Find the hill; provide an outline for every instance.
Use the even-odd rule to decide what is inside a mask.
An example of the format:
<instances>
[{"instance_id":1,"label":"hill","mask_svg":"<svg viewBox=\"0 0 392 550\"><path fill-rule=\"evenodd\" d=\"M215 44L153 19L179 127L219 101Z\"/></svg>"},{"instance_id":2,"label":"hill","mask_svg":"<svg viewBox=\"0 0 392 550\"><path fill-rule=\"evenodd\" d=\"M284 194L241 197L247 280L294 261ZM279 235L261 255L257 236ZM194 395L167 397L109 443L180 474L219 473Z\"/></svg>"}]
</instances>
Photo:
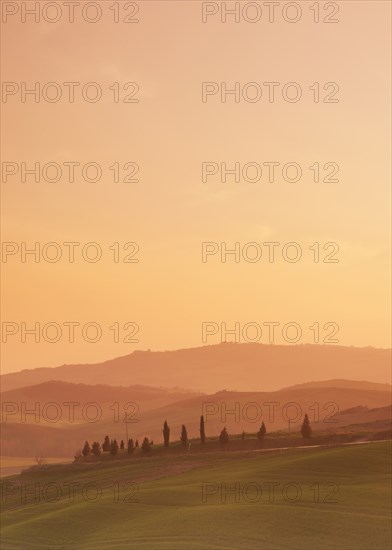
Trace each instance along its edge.
<instances>
[{"instance_id":1,"label":"hill","mask_svg":"<svg viewBox=\"0 0 392 550\"><path fill-rule=\"evenodd\" d=\"M216 550L220 549L245 550L256 548L303 550L326 549L387 550L391 544L390 518L391 506L391 442L382 442L322 449L300 449L275 452L218 453L202 456L154 457L104 463L49 467L42 471L31 471L9 478L2 516L2 550L61 550L125 549L150 550ZM29 489L38 487L41 497L34 502L22 501L21 486Z\"/></svg>"},{"instance_id":2,"label":"hill","mask_svg":"<svg viewBox=\"0 0 392 550\"><path fill-rule=\"evenodd\" d=\"M365 379L380 383L387 383L390 379L390 350L384 349L318 345L267 345L255 343L225 343L216 345L162 352L136 351L129 355L94 364L65 365L52 368L42 368L27 370L6 374L1 377L2 391L10 390L53 380L59 380L67 382L90 384L93 379L96 384L123 386L139 384L150 386L181 387L209 393L213 393L224 388L240 391L271 391L312 380L319 381L329 378L343 378L351 380Z\"/></svg>"},{"instance_id":3,"label":"hill","mask_svg":"<svg viewBox=\"0 0 392 550\"><path fill-rule=\"evenodd\" d=\"M56 418L57 410L62 412L56 424L67 423L71 415L76 422L86 422L88 416L95 413L88 410L88 404L95 404L103 418L109 417L114 418L116 404L116 410L123 411L123 407L128 403L136 403L135 414L140 410L144 411L200 395L200 393L190 390L175 388L159 388L136 385L126 387L122 386L96 385L55 381L51 381L2 392L0 400L4 403L13 403L17 405L17 414L7 414L7 422L18 421L22 414L22 402L26 410L32 411L38 402L40 411L39 424L45 420L45 406L48 405L46 418ZM37 422L33 414L26 414L26 422L31 423ZM73 403L72 412L70 406L66 403ZM46 424L51 424L51 420L47 420ZM4 421L4 413L1 420ZM48 406L52 402L53 406Z\"/></svg>"},{"instance_id":4,"label":"hill","mask_svg":"<svg viewBox=\"0 0 392 550\"><path fill-rule=\"evenodd\" d=\"M104 401L96 403L102 414L98 421L89 421L81 413L83 406L99 396L102 389L96 386L50 383L3 393L2 397L12 398L17 407L17 413L3 419L1 434L2 454L8 456L73 456L75 451L80 448L85 440L102 442L105 435L126 440L126 426L123 421L123 400L135 402L135 407L127 409L128 431L129 437L141 439L146 436L158 443L162 441L162 426L165 419L171 427L171 440L178 440L182 424L186 425L189 437L199 437L199 418L204 415L207 436L217 436L225 425L230 433L255 433L263 420L268 431L285 430L298 431L304 415L308 414L314 431L334 430L350 424L386 421L391 418L391 396L389 391L384 391L329 387L296 389L271 392L235 392L223 391L208 395L182 394L179 400L173 400L177 394L158 392L151 388L138 394L126 388L110 388L111 402L106 401L108 395L104 392ZM48 408L48 417L57 411L62 415L60 421L53 423L42 414L36 423L34 415L26 415L26 422L21 422L21 403L17 398L25 397L26 408L34 409L34 403L39 403L39 409L43 412L47 403L53 403L55 392L51 398L49 388L62 389L55 394L65 400L56 402L58 409ZM80 406L75 408L75 421L69 421L69 409L64 405L68 401L79 401ZM150 398L151 393L159 396L154 403ZM115 410L121 413L114 417ZM165 399L170 402L159 404ZM88 414L94 414L95 407ZM148 400L142 400L147 394ZM134 399L139 394L139 401ZM118 406L113 409L114 402Z\"/></svg>"},{"instance_id":5,"label":"hill","mask_svg":"<svg viewBox=\"0 0 392 550\"><path fill-rule=\"evenodd\" d=\"M371 390L388 391L392 393L392 385L387 383L383 383L371 382L363 380L354 380L336 379L331 380L313 381L295 385L282 389L289 390L295 389L318 388L345 388L358 389Z\"/></svg>"}]
</instances>

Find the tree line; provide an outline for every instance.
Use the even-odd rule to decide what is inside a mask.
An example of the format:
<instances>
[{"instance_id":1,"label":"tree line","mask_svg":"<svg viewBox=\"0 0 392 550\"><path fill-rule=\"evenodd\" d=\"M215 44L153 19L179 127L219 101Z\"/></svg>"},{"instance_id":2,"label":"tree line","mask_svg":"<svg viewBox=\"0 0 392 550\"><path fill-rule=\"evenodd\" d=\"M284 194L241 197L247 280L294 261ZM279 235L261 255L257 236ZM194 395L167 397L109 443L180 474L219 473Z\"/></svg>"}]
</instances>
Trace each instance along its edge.
<instances>
[{"instance_id":1,"label":"tree line","mask_svg":"<svg viewBox=\"0 0 392 550\"><path fill-rule=\"evenodd\" d=\"M124 440L121 440L119 445L116 439L112 440L106 435L102 444L96 441L91 445L86 440L82 451L75 456L75 459L82 455L86 457L91 454L98 456L103 452L108 452L113 456L117 455L120 450L125 450L125 445ZM308 415L306 413L301 428L301 433L302 437L307 439L311 437L312 431ZM186 426L182 425L180 437L181 446L190 450L190 442L187 431ZM162 429L163 437L163 443L166 448L170 446L170 428L166 419ZM149 454L154 443L146 437L142 440L141 449L144 454ZM131 438L127 443L127 454L132 455L139 446L139 441ZM200 443L204 445L206 441L205 425L204 416L200 416ZM225 426L220 433L219 440L220 444L224 446L229 442L230 438ZM258 441L264 441L267 431L263 421L256 435ZM243 430L241 437L244 441L246 434Z\"/></svg>"}]
</instances>

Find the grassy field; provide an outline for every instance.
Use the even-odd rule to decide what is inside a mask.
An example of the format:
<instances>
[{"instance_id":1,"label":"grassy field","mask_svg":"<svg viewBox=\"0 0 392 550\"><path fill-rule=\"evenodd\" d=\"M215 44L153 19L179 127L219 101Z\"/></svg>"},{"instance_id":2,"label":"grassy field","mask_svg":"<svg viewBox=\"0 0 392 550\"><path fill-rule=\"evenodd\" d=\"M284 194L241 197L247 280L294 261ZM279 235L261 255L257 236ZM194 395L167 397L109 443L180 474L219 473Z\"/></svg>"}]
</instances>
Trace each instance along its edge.
<instances>
[{"instance_id":1,"label":"grassy field","mask_svg":"<svg viewBox=\"0 0 392 550\"><path fill-rule=\"evenodd\" d=\"M391 442L385 442L327 448L292 449L284 451L202 454L184 456L150 457L63 466L54 465L43 471L30 472L8 478L2 486L2 550L50 549L105 550L174 550L295 549L382 550L390 548ZM23 489L33 489L35 483L40 502L32 502L32 495L24 496ZM68 484L77 483L73 496ZM61 490L61 498L53 502L57 490ZM98 489L103 494L94 499ZM272 495L271 484L276 484Z\"/></svg>"}]
</instances>

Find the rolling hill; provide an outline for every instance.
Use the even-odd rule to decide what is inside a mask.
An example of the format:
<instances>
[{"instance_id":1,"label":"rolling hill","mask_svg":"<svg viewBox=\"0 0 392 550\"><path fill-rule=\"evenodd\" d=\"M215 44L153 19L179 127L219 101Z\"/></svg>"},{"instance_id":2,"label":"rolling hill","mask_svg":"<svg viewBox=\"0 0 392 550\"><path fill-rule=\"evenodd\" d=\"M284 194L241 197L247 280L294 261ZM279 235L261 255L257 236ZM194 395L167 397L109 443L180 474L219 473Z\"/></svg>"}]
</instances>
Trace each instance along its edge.
<instances>
[{"instance_id":1,"label":"rolling hill","mask_svg":"<svg viewBox=\"0 0 392 550\"><path fill-rule=\"evenodd\" d=\"M52 466L42 471L31 471L7 479L8 485L2 513L2 550L67 550L120 549L155 550L247 550L255 548L299 550L329 549L386 550L391 546L390 513L391 450L389 441L322 449L293 449L276 452L221 453L193 456L134 458L91 465ZM21 486L30 488L38 487L43 496L35 501L22 501ZM70 493L70 484L75 490Z\"/></svg>"},{"instance_id":2,"label":"rolling hill","mask_svg":"<svg viewBox=\"0 0 392 550\"><path fill-rule=\"evenodd\" d=\"M188 388L198 391L213 393L224 388L240 391L272 391L280 388L304 383L310 380L319 381L332 378L343 378L353 380L369 380L380 383L390 382L390 350L384 349L318 345L266 345L254 343L224 343L216 345L162 352L136 351L131 354L95 364L64 365L52 368L40 368L5 374L1 377L2 391L10 390L53 380L89 384L93 383L120 386L139 385Z\"/></svg>"},{"instance_id":3,"label":"rolling hill","mask_svg":"<svg viewBox=\"0 0 392 550\"><path fill-rule=\"evenodd\" d=\"M88 407L89 403L95 404L102 409L102 417L115 417L114 403L118 403L118 410L127 403L132 402L146 410L152 409L200 395L200 392L176 388L158 388L136 385L127 387L121 386L82 384L59 381L51 381L2 392L0 396L3 403L16 403L18 414L9 413L7 422L17 421L22 416L22 402L27 410L34 410L35 403L39 403L40 423L47 416L47 424L51 423L50 418L56 418L56 408L61 409L61 417L54 424L70 421L71 414L75 422L84 422L89 415ZM26 422L35 423L34 415L26 413ZM44 407L52 402L54 406L48 408L46 415ZM4 421L4 405L2 411L2 421ZM71 408L67 403L75 404Z\"/></svg>"},{"instance_id":4,"label":"rolling hill","mask_svg":"<svg viewBox=\"0 0 392 550\"><path fill-rule=\"evenodd\" d=\"M318 388L285 389L274 392L234 392L224 391L200 395L190 392L149 388L94 386L56 382L50 382L2 393L3 404L10 402L15 404L18 413L3 418L1 434L2 454L9 456L72 456L76 449L80 448L85 440L102 442L105 435L126 440L123 405L130 401L135 403L136 408L127 409L128 436L140 439L147 436L161 443L163 421L167 420L171 428L171 440L178 440L182 424L186 425L190 437L199 437L199 417L204 414L207 436L217 436L225 425L230 433L255 433L263 420L269 431L288 430L290 421L290 430L297 431L305 413L309 414L313 431L335 430L349 424L385 421L390 420L391 393L381 385L379 390L366 389L366 382L362 383L361 389L346 387L328 387L329 382ZM21 423L22 400L28 409L33 409L36 402L40 411L44 411L47 404L54 403L57 399L56 408L48 407L47 416L41 414L36 423L34 415L28 415ZM95 421L93 416L95 408L86 415L81 414L83 407L95 401L101 412L101 417ZM70 421L68 402L79 402L74 418ZM57 412L61 413L61 419L55 423L49 420ZM123 414L114 415L113 403L118 404L115 410Z\"/></svg>"}]
</instances>

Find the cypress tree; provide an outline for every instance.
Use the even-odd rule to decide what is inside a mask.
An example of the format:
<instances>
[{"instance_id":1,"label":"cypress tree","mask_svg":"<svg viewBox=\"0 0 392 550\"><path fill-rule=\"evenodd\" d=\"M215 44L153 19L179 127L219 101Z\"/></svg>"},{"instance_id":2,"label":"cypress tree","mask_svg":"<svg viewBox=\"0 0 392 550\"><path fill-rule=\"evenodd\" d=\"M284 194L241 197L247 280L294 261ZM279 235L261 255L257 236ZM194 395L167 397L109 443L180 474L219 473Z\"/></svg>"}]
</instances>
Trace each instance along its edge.
<instances>
[{"instance_id":1,"label":"cypress tree","mask_svg":"<svg viewBox=\"0 0 392 550\"><path fill-rule=\"evenodd\" d=\"M102 445L102 451L106 452L110 450L110 440L108 435L106 435L104 441Z\"/></svg>"},{"instance_id":2,"label":"cypress tree","mask_svg":"<svg viewBox=\"0 0 392 550\"><path fill-rule=\"evenodd\" d=\"M145 437L142 443L142 452L145 454L149 453L151 450L151 446L149 441L147 437Z\"/></svg>"},{"instance_id":3,"label":"cypress tree","mask_svg":"<svg viewBox=\"0 0 392 550\"><path fill-rule=\"evenodd\" d=\"M309 419L307 414L305 414L304 420L302 425L301 428L301 433L303 438L310 438L311 436L312 430L311 428Z\"/></svg>"},{"instance_id":4,"label":"cypress tree","mask_svg":"<svg viewBox=\"0 0 392 550\"><path fill-rule=\"evenodd\" d=\"M200 436L201 444L204 444L206 440L205 430L204 417L205 416L201 416L200 419Z\"/></svg>"},{"instance_id":5,"label":"cypress tree","mask_svg":"<svg viewBox=\"0 0 392 550\"><path fill-rule=\"evenodd\" d=\"M180 440L181 440L182 446L186 447L188 444L188 440L187 431L185 425L182 425L181 435Z\"/></svg>"},{"instance_id":6,"label":"cypress tree","mask_svg":"<svg viewBox=\"0 0 392 550\"><path fill-rule=\"evenodd\" d=\"M88 456L90 454L91 450L90 446L88 442L89 441L85 441L85 444L82 451L83 456Z\"/></svg>"},{"instance_id":7,"label":"cypress tree","mask_svg":"<svg viewBox=\"0 0 392 550\"><path fill-rule=\"evenodd\" d=\"M169 445L170 433L170 429L166 420L165 420L163 428L164 446L164 447L168 447Z\"/></svg>"},{"instance_id":8,"label":"cypress tree","mask_svg":"<svg viewBox=\"0 0 392 550\"><path fill-rule=\"evenodd\" d=\"M135 449L133 439L129 439L127 449L128 454L133 454L133 453Z\"/></svg>"},{"instance_id":9,"label":"cypress tree","mask_svg":"<svg viewBox=\"0 0 392 550\"><path fill-rule=\"evenodd\" d=\"M226 445L229 441L229 436L226 427L224 427L220 434L219 439L221 445Z\"/></svg>"},{"instance_id":10,"label":"cypress tree","mask_svg":"<svg viewBox=\"0 0 392 550\"><path fill-rule=\"evenodd\" d=\"M266 433L266 428L264 422L262 422L262 424L258 432L257 433L257 437L261 442L264 438Z\"/></svg>"},{"instance_id":11,"label":"cypress tree","mask_svg":"<svg viewBox=\"0 0 392 550\"><path fill-rule=\"evenodd\" d=\"M92 446L92 452L95 456L99 456L101 453L101 444L100 446L99 442L94 442Z\"/></svg>"},{"instance_id":12,"label":"cypress tree","mask_svg":"<svg viewBox=\"0 0 392 550\"><path fill-rule=\"evenodd\" d=\"M112 456L113 456L117 455L119 448L118 444L116 439L114 439L111 443L110 448L110 452Z\"/></svg>"}]
</instances>

